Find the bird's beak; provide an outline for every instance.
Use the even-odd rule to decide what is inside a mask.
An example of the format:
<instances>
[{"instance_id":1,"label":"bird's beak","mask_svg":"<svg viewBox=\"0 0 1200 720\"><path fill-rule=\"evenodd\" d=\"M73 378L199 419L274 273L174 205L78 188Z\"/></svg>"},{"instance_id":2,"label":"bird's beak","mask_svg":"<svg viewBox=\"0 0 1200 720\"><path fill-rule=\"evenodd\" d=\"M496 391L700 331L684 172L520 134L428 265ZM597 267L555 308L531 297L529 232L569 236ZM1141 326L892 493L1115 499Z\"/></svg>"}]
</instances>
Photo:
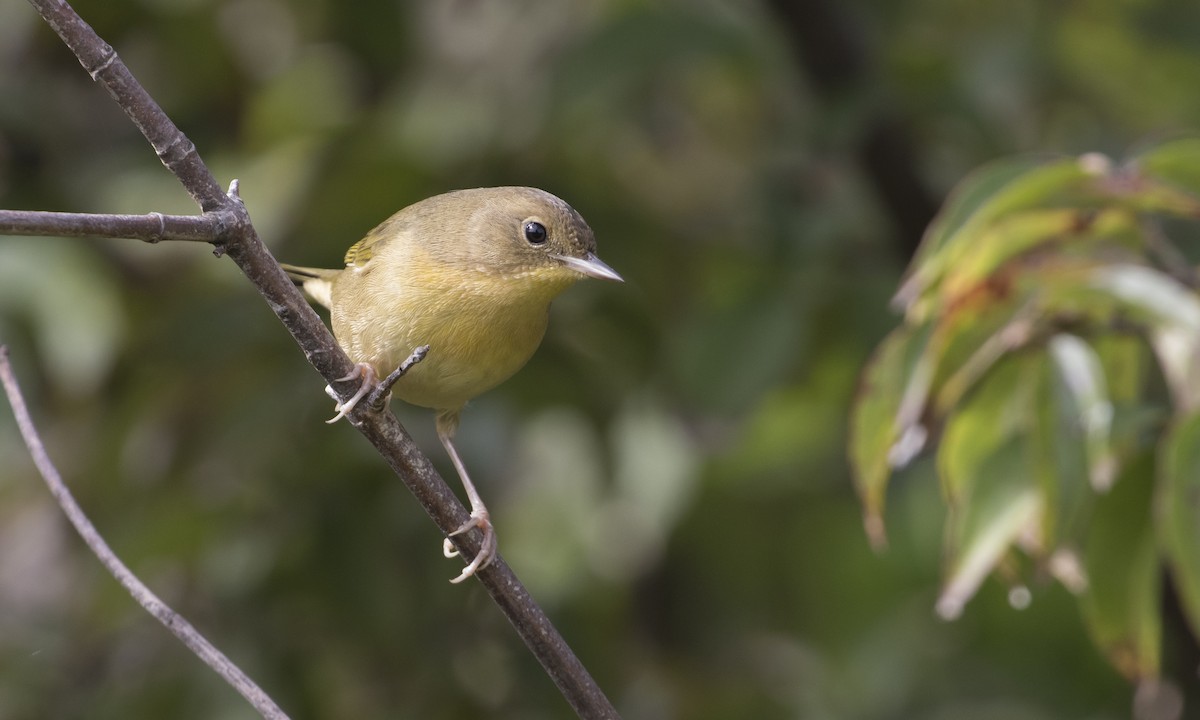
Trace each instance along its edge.
<instances>
[{"instance_id":1,"label":"bird's beak","mask_svg":"<svg viewBox=\"0 0 1200 720\"><path fill-rule=\"evenodd\" d=\"M614 270L595 255L589 252L582 258L564 255L555 256L568 267L587 276L599 279L620 282L624 282L623 278Z\"/></svg>"}]
</instances>

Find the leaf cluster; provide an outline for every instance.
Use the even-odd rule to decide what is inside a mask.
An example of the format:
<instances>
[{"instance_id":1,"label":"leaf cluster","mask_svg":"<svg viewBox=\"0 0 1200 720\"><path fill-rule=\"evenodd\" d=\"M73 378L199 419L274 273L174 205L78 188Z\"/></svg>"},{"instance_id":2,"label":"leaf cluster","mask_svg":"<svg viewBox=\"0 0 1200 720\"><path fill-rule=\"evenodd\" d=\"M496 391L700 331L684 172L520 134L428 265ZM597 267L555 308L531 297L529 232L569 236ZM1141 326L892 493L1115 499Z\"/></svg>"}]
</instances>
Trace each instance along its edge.
<instances>
[{"instance_id":1,"label":"leaf cluster","mask_svg":"<svg viewBox=\"0 0 1200 720\"><path fill-rule=\"evenodd\" d=\"M1200 410L1200 297L1195 270L1180 245L1200 218L1200 140L1182 139L1156 145L1118 166L1104 156L1009 160L986 166L961 183L930 227L894 300L905 320L881 342L863 376L853 411L850 455L870 537L883 544L885 494L895 471L908 465L927 445L936 444L936 465L946 510L944 582L936 608L943 617L956 618L987 576L996 575L1010 585L1013 604L1027 604L1029 580L1055 579L1076 595L1091 635L1115 668L1132 679L1158 675L1162 640L1160 569L1169 572L1193 631L1200 629Z\"/></svg>"}]
</instances>

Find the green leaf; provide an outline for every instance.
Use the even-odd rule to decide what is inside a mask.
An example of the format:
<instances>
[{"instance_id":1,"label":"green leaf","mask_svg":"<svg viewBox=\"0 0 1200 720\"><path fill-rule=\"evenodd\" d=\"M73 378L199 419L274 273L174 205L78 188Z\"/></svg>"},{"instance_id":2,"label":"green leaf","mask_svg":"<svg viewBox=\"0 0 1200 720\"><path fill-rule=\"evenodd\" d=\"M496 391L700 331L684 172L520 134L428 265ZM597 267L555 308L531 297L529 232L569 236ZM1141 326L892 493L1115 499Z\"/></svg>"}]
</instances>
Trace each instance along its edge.
<instances>
[{"instance_id":1,"label":"green leaf","mask_svg":"<svg viewBox=\"0 0 1200 720\"><path fill-rule=\"evenodd\" d=\"M1176 408L1181 412L1190 413L1200 409L1200 336L1185 329L1167 327L1159 329L1151 334L1150 340L1171 393Z\"/></svg>"},{"instance_id":2,"label":"green leaf","mask_svg":"<svg viewBox=\"0 0 1200 720\"><path fill-rule=\"evenodd\" d=\"M1094 494L1096 466L1095 457L1113 457L1113 471L1119 470L1119 458L1127 457L1136 446L1135 441L1144 435L1153 414L1137 401L1149 350L1143 340L1133 335L1089 337L1090 346L1100 364L1099 373L1107 390L1112 416L1106 440L1098 433L1091 443L1102 443L1101 448L1089 447L1087 434L1081 432L1083 425L1080 401L1058 364L1047 366L1053 369L1047 391L1039 394L1038 425L1034 438L1038 451L1036 468L1046 506L1042 529L1046 548L1079 548L1082 544L1090 518ZM1081 590L1076 579L1055 573L1073 593Z\"/></svg>"},{"instance_id":3,"label":"green leaf","mask_svg":"<svg viewBox=\"0 0 1200 720\"><path fill-rule=\"evenodd\" d=\"M938 472L946 499L952 505L962 501L982 472L982 466L1004 445L1016 437L1035 429L1035 397L1044 360L1037 354L1001 361L979 384L947 421L940 444L937 459Z\"/></svg>"},{"instance_id":4,"label":"green leaf","mask_svg":"<svg viewBox=\"0 0 1200 720\"><path fill-rule=\"evenodd\" d=\"M1200 197L1200 139L1190 138L1164 143L1142 154L1133 161L1145 176L1163 181L1190 194L1192 198L1192 207L1194 212L1196 199Z\"/></svg>"},{"instance_id":5,"label":"green leaf","mask_svg":"<svg viewBox=\"0 0 1200 720\"><path fill-rule=\"evenodd\" d=\"M1013 543L1024 536L1036 536L1044 506L1040 490L1031 467L1032 449L1027 437L1014 437L977 465L974 475L967 482L969 490L958 505L952 507L947 524L947 571L944 586L937 602L937 613L947 619L956 618L985 578L1008 552Z\"/></svg>"},{"instance_id":6,"label":"green leaf","mask_svg":"<svg viewBox=\"0 0 1200 720\"><path fill-rule=\"evenodd\" d=\"M1188 334L1200 336L1200 299L1190 290L1166 274L1149 267L1130 263L1117 263L1098 267L1090 273L1089 284L1091 288L1108 294L1130 308L1139 311L1142 320L1154 326L1170 326L1186 330Z\"/></svg>"},{"instance_id":7,"label":"green leaf","mask_svg":"<svg viewBox=\"0 0 1200 720\"><path fill-rule=\"evenodd\" d=\"M1044 164L1046 159L1027 156L1001 159L983 166L970 173L953 189L944 205L930 225L914 258L914 267L921 265L939 251L946 243L980 207L1015 179Z\"/></svg>"},{"instance_id":8,"label":"green leaf","mask_svg":"<svg viewBox=\"0 0 1200 720\"><path fill-rule=\"evenodd\" d=\"M996 363L1010 352L1030 342L1037 324L1044 314L1036 291L1014 290L997 297L977 296L975 303L958 303L955 313L941 318L937 332L944 338L943 349L931 389L936 396L932 407L936 416L948 413Z\"/></svg>"},{"instance_id":9,"label":"green leaf","mask_svg":"<svg viewBox=\"0 0 1200 720\"><path fill-rule=\"evenodd\" d=\"M1117 460L1112 450L1111 439L1113 408L1108 392L1100 358L1086 342L1073 335L1057 334L1048 341L1048 351L1073 402L1076 412L1074 420L1084 433L1089 479L1092 486L1097 492L1105 492L1111 487L1117 468Z\"/></svg>"},{"instance_id":10,"label":"green leaf","mask_svg":"<svg viewBox=\"0 0 1200 720\"><path fill-rule=\"evenodd\" d=\"M1125 335L1100 335L1089 340L1102 366L1102 371L1106 379L1110 397L1114 403L1132 404L1137 400L1143 388L1147 363L1146 345L1140 337Z\"/></svg>"},{"instance_id":11,"label":"green leaf","mask_svg":"<svg viewBox=\"0 0 1200 720\"><path fill-rule=\"evenodd\" d=\"M1160 541L1186 616L1194 634L1200 634L1200 413L1178 419L1160 446L1158 495L1156 501Z\"/></svg>"},{"instance_id":12,"label":"green leaf","mask_svg":"<svg viewBox=\"0 0 1200 720\"><path fill-rule=\"evenodd\" d=\"M980 295L975 303L962 303L956 312L939 317L935 324L928 325L927 340L914 360L896 411L894 441L887 458L893 467L904 467L924 447L927 431L923 424L925 416L931 412L936 417L948 412L1001 357L1025 338L1031 327L1026 313L1013 310L1013 305L1022 298L996 299ZM931 398L936 399L933 407L929 408Z\"/></svg>"},{"instance_id":13,"label":"green leaf","mask_svg":"<svg viewBox=\"0 0 1200 720\"><path fill-rule=\"evenodd\" d=\"M1103 296L1097 301L1115 303L1132 321L1147 326L1149 338L1176 406L1187 413L1200 407L1200 296L1169 276L1151 268L1129 263L1120 263L1096 268L1089 273L1087 290L1098 291Z\"/></svg>"},{"instance_id":14,"label":"green leaf","mask_svg":"<svg viewBox=\"0 0 1200 720\"><path fill-rule=\"evenodd\" d=\"M1087 522L1093 494L1088 481L1088 464L1085 450L1072 419L1078 416L1078 411L1064 386L1064 381L1052 364L1046 363L1044 381L1037 398L1037 425L1031 436L1034 452L1034 471L1042 491L1044 506L1041 529L1044 547L1051 552L1064 545L1078 548ZM1080 592L1079 583L1072 577L1064 582L1072 592Z\"/></svg>"},{"instance_id":15,"label":"green leaf","mask_svg":"<svg viewBox=\"0 0 1200 720\"><path fill-rule=\"evenodd\" d=\"M1143 330L1156 356L1176 406L1186 411L1200 407L1200 296L1174 279L1153 268L1131 262L1098 264L1081 261L1037 273L1036 281L1044 286L1043 302L1047 313L1075 321L1086 320L1091 326L1103 329L1118 321L1126 326L1133 324ZM1122 399L1128 402L1139 389L1141 372L1136 365L1125 369L1121 384ZM1127 356L1138 351L1126 349Z\"/></svg>"},{"instance_id":16,"label":"green leaf","mask_svg":"<svg viewBox=\"0 0 1200 720\"><path fill-rule=\"evenodd\" d=\"M1151 500L1154 476L1153 455L1144 453L1125 468L1109 493L1097 497L1095 509L1085 540L1084 564L1089 584L1081 599L1085 621L1093 639L1120 672L1131 679L1157 676L1159 668L1161 646L1160 587L1159 563L1151 512Z\"/></svg>"},{"instance_id":17,"label":"green leaf","mask_svg":"<svg viewBox=\"0 0 1200 720\"><path fill-rule=\"evenodd\" d=\"M1096 171L1091 164L1068 158L1032 167L1006 163L993 169L985 169L978 178L968 180L962 201L950 204L944 212L947 220L936 219L925 242L930 249L919 251L909 278L903 284L894 301L910 318L919 319L929 316L931 310L927 303L918 302L932 287L974 251L979 239L993 223L1013 213L1048 208L1070 208L1091 207L1094 203L1084 203L1083 199L1090 192L1094 195ZM1054 221L1063 222L1061 216Z\"/></svg>"},{"instance_id":18,"label":"green leaf","mask_svg":"<svg viewBox=\"0 0 1200 720\"><path fill-rule=\"evenodd\" d=\"M1041 245L1069 238L1077 248L1085 241L1127 235L1136 227L1136 218L1127 211L1111 211L1098 213L1080 208L1049 208L1011 214L998 219L971 239L971 247L948 268L937 289L940 304L935 309L946 306L970 292L1012 259Z\"/></svg>"},{"instance_id":19,"label":"green leaf","mask_svg":"<svg viewBox=\"0 0 1200 720\"><path fill-rule=\"evenodd\" d=\"M852 411L849 447L849 457L855 484L864 504L865 522L869 538L878 546L884 543L883 513L887 484L891 474L893 449L900 437L896 421L906 389L910 387L930 336L929 327L913 329L905 325L889 334L877 348L862 375Z\"/></svg>"},{"instance_id":20,"label":"green leaf","mask_svg":"<svg viewBox=\"0 0 1200 720\"><path fill-rule=\"evenodd\" d=\"M991 573L1019 538L1033 539L1039 537L1046 505L1035 463L1039 460L1037 441L1038 404L1046 358L1039 354L1029 354L1000 360L948 419L938 454L939 473L950 510L947 526L946 547L948 560L944 587L937 604L938 613L948 619L957 617L987 575Z\"/></svg>"}]
</instances>

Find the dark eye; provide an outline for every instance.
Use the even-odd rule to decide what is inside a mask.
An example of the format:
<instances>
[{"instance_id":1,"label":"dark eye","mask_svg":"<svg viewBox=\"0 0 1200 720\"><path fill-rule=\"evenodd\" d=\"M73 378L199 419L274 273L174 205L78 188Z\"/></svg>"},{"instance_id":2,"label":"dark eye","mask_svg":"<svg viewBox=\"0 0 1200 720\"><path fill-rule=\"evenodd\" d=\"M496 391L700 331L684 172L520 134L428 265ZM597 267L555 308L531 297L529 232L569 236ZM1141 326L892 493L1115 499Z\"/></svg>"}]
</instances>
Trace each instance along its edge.
<instances>
[{"instance_id":1,"label":"dark eye","mask_svg":"<svg viewBox=\"0 0 1200 720\"><path fill-rule=\"evenodd\" d=\"M536 245L540 245L547 241L547 231L542 223L535 221L527 221L524 226L524 237L530 243Z\"/></svg>"}]
</instances>

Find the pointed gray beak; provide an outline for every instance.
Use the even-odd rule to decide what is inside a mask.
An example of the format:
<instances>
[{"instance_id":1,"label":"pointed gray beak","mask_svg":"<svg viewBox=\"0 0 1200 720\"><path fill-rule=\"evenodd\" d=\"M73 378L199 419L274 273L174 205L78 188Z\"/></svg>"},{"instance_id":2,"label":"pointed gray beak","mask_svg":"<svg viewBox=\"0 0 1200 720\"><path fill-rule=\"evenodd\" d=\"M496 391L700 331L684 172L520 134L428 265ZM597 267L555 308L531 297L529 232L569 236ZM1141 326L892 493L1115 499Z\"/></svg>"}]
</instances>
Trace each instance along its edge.
<instances>
[{"instance_id":1,"label":"pointed gray beak","mask_svg":"<svg viewBox=\"0 0 1200 720\"><path fill-rule=\"evenodd\" d=\"M590 277L619 282L624 282L623 278L614 270L595 255L589 252L583 258L561 255L555 256L568 267Z\"/></svg>"}]
</instances>

